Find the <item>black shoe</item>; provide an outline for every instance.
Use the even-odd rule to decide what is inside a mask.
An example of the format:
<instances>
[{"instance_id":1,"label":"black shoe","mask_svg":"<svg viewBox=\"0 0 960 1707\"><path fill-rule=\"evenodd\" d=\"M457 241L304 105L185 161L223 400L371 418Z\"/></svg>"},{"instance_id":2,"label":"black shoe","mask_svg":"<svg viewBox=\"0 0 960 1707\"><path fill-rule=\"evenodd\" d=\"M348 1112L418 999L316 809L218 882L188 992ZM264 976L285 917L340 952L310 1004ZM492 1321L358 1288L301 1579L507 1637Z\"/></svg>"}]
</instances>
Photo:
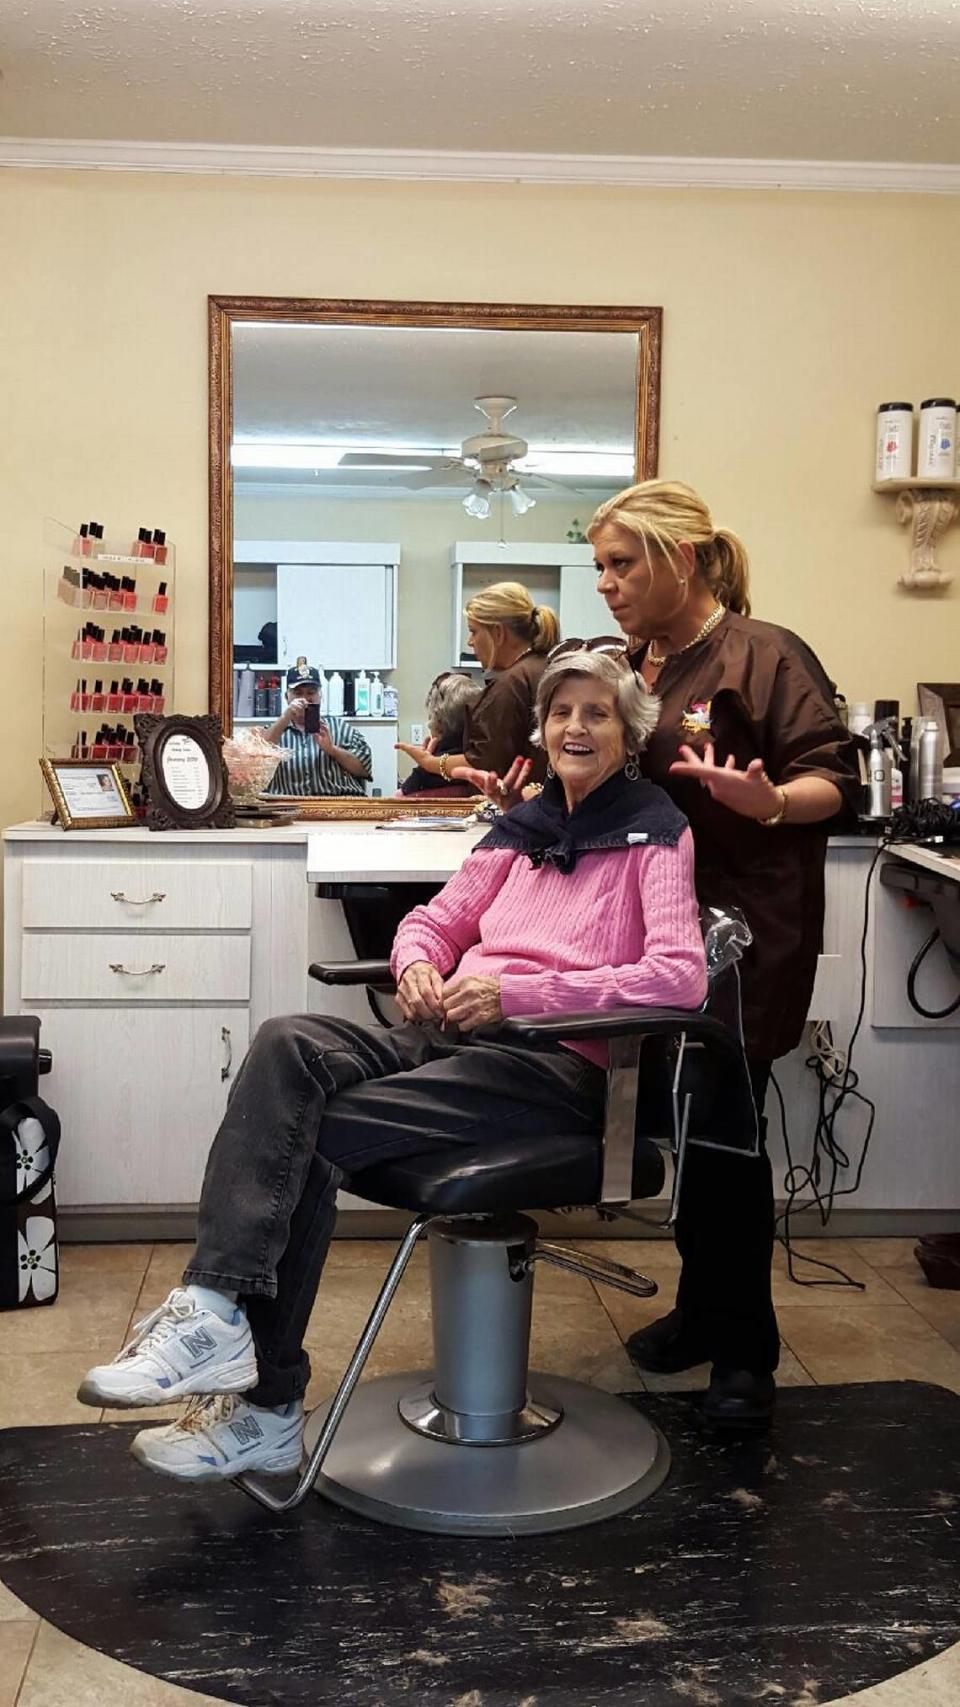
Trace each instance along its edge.
<instances>
[{"instance_id":1,"label":"black shoe","mask_svg":"<svg viewBox=\"0 0 960 1707\"><path fill-rule=\"evenodd\" d=\"M776 1392L774 1377L770 1374L756 1374L749 1371L714 1367L703 1407L705 1419L715 1426L725 1428L758 1428L767 1426L772 1419Z\"/></svg>"},{"instance_id":2,"label":"black shoe","mask_svg":"<svg viewBox=\"0 0 960 1707\"><path fill-rule=\"evenodd\" d=\"M695 1331L685 1327L681 1311L675 1309L668 1314L630 1336L626 1342L626 1348L639 1367L654 1373L674 1374L709 1361L710 1353L702 1338Z\"/></svg>"}]
</instances>

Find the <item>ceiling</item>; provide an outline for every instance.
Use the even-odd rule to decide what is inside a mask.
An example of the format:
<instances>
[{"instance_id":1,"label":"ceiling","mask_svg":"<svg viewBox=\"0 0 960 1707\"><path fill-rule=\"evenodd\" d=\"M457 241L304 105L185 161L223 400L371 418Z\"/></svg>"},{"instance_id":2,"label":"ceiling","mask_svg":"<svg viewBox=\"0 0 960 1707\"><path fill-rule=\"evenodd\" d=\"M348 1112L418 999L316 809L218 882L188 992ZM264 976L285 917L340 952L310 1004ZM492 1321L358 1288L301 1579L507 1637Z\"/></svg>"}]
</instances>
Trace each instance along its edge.
<instances>
[{"instance_id":1,"label":"ceiling","mask_svg":"<svg viewBox=\"0 0 960 1707\"><path fill-rule=\"evenodd\" d=\"M519 403L504 425L528 441L531 450L566 449L633 453L637 350L636 334L352 326L318 326L250 323L233 327L234 445L256 442L389 447L416 446L430 451L457 450L464 438L486 430L485 418L473 407L476 396L513 395ZM414 471L313 469L237 468L233 477L244 489L307 486L340 496L416 490L421 497L435 490ZM617 490L625 480L553 475L550 485L560 494Z\"/></svg>"},{"instance_id":2,"label":"ceiling","mask_svg":"<svg viewBox=\"0 0 960 1707\"><path fill-rule=\"evenodd\" d=\"M538 152L598 155L924 163L960 163L960 0L655 0L648 11L631 0L294 0L94 0L78 6L59 0L0 0L0 136L295 147Z\"/></svg>"}]
</instances>

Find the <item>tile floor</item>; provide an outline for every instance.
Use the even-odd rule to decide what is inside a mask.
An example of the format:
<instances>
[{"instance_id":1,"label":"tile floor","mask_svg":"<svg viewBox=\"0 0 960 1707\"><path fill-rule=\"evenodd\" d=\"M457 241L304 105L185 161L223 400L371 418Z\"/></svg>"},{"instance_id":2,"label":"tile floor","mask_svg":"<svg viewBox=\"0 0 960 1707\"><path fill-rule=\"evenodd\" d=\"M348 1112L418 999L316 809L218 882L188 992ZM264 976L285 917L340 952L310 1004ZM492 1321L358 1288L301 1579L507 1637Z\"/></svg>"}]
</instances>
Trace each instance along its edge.
<instances>
[{"instance_id":1,"label":"tile floor","mask_svg":"<svg viewBox=\"0 0 960 1707\"><path fill-rule=\"evenodd\" d=\"M790 1281L781 1251L775 1261L775 1295L785 1350L778 1379L785 1384L903 1379L936 1382L960 1394L960 1293L931 1291L912 1258L912 1240L801 1240L797 1249L838 1263L864 1286L862 1291L799 1287ZM160 1302L179 1277L187 1247L164 1244L64 1247L62 1296L56 1307L0 1318L4 1378L0 1391L0 1427L89 1422L95 1413L75 1402L74 1391L87 1366L110 1355L122 1343L130 1323ZM643 1384L623 1349L622 1338L660 1313L671 1296L678 1257L665 1241L602 1242L597 1248L658 1280L661 1298L637 1300L544 1265L538 1268L533 1343L534 1362L614 1391L702 1386L703 1370L672 1378L648 1376ZM203 1707L213 1699L148 1678L77 1644L37 1618L0 1585L0 1707ZM314 1375L307 1403L315 1402L334 1386L376 1293L390 1250L385 1243L335 1242L308 1341ZM423 1365L430 1352L425 1252L416 1254L371 1358L370 1374ZM960 1645L914 1670L850 1698L859 1707L956 1707L960 1697ZM804 1278L820 1272L800 1264ZM802 1707L836 1707L820 1700Z\"/></svg>"}]
</instances>

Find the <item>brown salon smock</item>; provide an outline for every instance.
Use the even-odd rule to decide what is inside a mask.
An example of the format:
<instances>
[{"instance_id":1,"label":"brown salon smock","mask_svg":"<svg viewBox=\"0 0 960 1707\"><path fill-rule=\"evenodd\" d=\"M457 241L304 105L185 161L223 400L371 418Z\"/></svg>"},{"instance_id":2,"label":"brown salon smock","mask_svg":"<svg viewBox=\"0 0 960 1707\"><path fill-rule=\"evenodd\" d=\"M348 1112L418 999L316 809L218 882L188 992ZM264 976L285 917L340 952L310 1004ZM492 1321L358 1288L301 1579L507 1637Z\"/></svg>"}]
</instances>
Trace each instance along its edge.
<instances>
[{"instance_id":1,"label":"brown salon smock","mask_svg":"<svg viewBox=\"0 0 960 1707\"><path fill-rule=\"evenodd\" d=\"M493 771L502 776L518 756L534 761L529 781L543 781L546 774L546 759L542 749L532 744L536 692L547 661L546 656L528 653L494 677L478 700L466 712L464 752L468 763L481 769Z\"/></svg>"},{"instance_id":2,"label":"brown salon smock","mask_svg":"<svg viewBox=\"0 0 960 1707\"><path fill-rule=\"evenodd\" d=\"M825 855L829 833L853 827L860 793L855 743L837 717L828 680L814 654L796 635L773 625L728 613L711 635L687 651L668 656L654 689L662 701L661 719L640 761L645 774L665 789L689 819L695 843L696 885L700 904L741 908L755 937L741 964L744 1034L749 1058L767 1062L792 1050L800 1040L812 993L823 928ZM682 743L701 751L713 739L717 764L733 754L738 770L759 757L772 781L780 785L804 776L820 776L837 785L845 808L832 820L802 826L784 822L767 828L728 809L693 779L669 774ZM645 653L633 654L638 667Z\"/></svg>"}]
</instances>

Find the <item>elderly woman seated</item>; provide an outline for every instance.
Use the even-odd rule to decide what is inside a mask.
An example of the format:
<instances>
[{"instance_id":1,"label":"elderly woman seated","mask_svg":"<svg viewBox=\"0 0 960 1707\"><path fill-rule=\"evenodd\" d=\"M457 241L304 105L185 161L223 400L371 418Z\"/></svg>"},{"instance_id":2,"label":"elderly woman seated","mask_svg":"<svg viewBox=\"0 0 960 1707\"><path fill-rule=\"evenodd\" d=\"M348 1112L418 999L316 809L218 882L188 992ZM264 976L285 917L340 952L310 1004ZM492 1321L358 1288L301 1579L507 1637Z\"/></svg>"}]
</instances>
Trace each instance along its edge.
<instances>
[{"instance_id":1,"label":"elderly woman seated","mask_svg":"<svg viewBox=\"0 0 960 1707\"><path fill-rule=\"evenodd\" d=\"M605 1087L605 1045L596 1041L525 1047L497 1036L502 1017L648 1004L695 1008L705 999L706 972L693 879L693 846L687 822L658 787L640 778L636 758L657 720L658 704L622 658L582 648L556 658L543 674L537 697L537 722L550 766L543 794L505 813L437 897L405 918L396 936L392 960L404 1024L384 1031L314 1015L275 1019L262 1026L243 1064L209 1158L200 1206L197 1244L181 1281L113 1362L90 1370L78 1396L91 1405L136 1407L191 1400L180 1420L138 1432L131 1448L143 1465L181 1479L224 1479L245 1470L284 1473L299 1466L309 1365L303 1345L334 1223L337 1187L357 1169L407 1154L478 1147L506 1121L543 1137L601 1130Z\"/></svg>"},{"instance_id":2,"label":"elderly woman seated","mask_svg":"<svg viewBox=\"0 0 960 1707\"><path fill-rule=\"evenodd\" d=\"M465 744L465 724L467 710L476 703L485 690L485 682L462 671L446 671L436 677L427 693L425 707L429 730L428 753L438 760L451 755L461 755ZM402 796L416 795L435 798L468 797L477 792L470 782L429 772L416 762L414 768L402 783L399 791ZM397 744L401 750L416 758L420 749L405 743Z\"/></svg>"}]
</instances>

